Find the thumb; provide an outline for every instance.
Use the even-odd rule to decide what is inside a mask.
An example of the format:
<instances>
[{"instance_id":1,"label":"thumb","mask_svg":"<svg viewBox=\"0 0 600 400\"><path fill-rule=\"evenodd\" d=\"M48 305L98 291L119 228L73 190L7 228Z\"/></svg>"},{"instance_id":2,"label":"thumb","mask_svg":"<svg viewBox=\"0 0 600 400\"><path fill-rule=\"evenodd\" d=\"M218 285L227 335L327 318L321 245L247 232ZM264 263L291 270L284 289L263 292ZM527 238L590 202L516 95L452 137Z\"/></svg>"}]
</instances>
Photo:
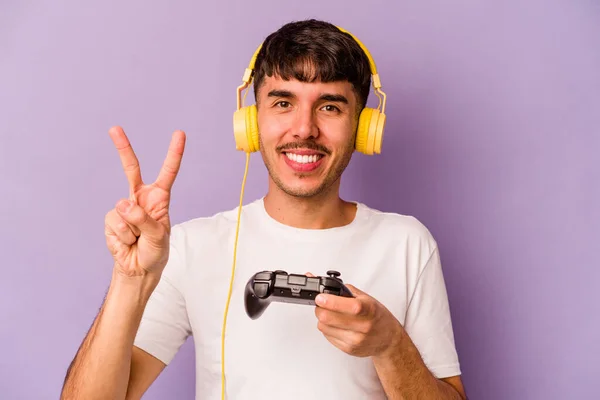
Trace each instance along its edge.
<instances>
[{"instance_id":1,"label":"thumb","mask_svg":"<svg viewBox=\"0 0 600 400\"><path fill-rule=\"evenodd\" d=\"M163 239L164 233L164 227L158 222L153 219L146 213L144 209L130 200L123 200L117 204L116 209L119 215L128 223L139 230L140 234L145 236L149 239L158 241Z\"/></svg>"}]
</instances>

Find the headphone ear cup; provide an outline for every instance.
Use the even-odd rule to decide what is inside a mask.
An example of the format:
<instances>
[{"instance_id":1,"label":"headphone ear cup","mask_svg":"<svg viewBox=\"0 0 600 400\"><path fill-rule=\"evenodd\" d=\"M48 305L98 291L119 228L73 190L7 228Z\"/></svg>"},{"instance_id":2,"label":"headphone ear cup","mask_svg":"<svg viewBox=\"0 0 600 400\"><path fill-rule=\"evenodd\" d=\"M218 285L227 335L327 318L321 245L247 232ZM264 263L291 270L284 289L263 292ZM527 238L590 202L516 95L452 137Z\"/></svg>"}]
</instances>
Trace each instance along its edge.
<instances>
[{"instance_id":1,"label":"headphone ear cup","mask_svg":"<svg viewBox=\"0 0 600 400\"><path fill-rule=\"evenodd\" d=\"M383 114L377 109L364 107L360 115L359 122L356 135L355 148L358 152L369 155L373 155L375 153L379 154L381 151L383 135L383 131L385 124L385 114Z\"/></svg>"},{"instance_id":2,"label":"headphone ear cup","mask_svg":"<svg viewBox=\"0 0 600 400\"><path fill-rule=\"evenodd\" d=\"M366 153L368 137L369 128L373 109L364 107L361 113L359 119L355 142L355 150L361 153Z\"/></svg>"},{"instance_id":3,"label":"headphone ear cup","mask_svg":"<svg viewBox=\"0 0 600 400\"><path fill-rule=\"evenodd\" d=\"M234 128L234 136L236 144L236 149L249 153L254 152L259 150L258 126L257 119L257 110L255 105L244 107L234 112L233 122Z\"/></svg>"},{"instance_id":4,"label":"headphone ear cup","mask_svg":"<svg viewBox=\"0 0 600 400\"><path fill-rule=\"evenodd\" d=\"M374 127L374 131L373 144L372 151L377 154L380 154L382 149L382 145L385 125L386 121L386 115L377 110L377 117L376 124ZM374 122L372 119L372 124Z\"/></svg>"}]
</instances>

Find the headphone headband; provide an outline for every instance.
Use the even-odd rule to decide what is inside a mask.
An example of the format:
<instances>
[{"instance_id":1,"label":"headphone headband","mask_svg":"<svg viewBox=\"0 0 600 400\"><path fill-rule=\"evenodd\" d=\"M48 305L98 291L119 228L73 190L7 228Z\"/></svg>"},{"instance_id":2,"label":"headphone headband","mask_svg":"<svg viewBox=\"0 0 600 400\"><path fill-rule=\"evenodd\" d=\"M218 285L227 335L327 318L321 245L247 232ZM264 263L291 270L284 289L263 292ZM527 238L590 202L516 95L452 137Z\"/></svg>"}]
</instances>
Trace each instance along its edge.
<instances>
[{"instance_id":1,"label":"headphone headband","mask_svg":"<svg viewBox=\"0 0 600 400\"><path fill-rule=\"evenodd\" d=\"M381 83L372 57L366 47L352 34L338 27L340 31L349 35L361 47L369 61L369 65L375 94L380 99L377 108L363 107L360 114L355 139L355 150L367 154L380 153L384 127L386 119L385 111L386 105L386 95L381 89ZM242 91L248 87L252 81L253 73L257 57L263 45L262 43L254 53L247 68L246 68L242 79L243 83L237 87L237 109L234 115L234 133L236 140L236 149L252 152L259 150L260 145L259 140L258 113L256 104L248 107L243 107Z\"/></svg>"},{"instance_id":2,"label":"headphone headband","mask_svg":"<svg viewBox=\"0 0 600 400\"><path fill-rule=\"evenodd\" d=\"M361 42L358 38L348 31L340 27L337 27L340 31L347 34L351 36L361 48L367 57L369 62L373 83L374 88L377 89L381 88L381 84L377 70L374 60L366 46ZM262 47L262 42L256 50L253 55L246 70L242 79L246 84L250 84L252 77L252 73L254 69L255 65L256 59Z\"/></svg>"}]
</instances>

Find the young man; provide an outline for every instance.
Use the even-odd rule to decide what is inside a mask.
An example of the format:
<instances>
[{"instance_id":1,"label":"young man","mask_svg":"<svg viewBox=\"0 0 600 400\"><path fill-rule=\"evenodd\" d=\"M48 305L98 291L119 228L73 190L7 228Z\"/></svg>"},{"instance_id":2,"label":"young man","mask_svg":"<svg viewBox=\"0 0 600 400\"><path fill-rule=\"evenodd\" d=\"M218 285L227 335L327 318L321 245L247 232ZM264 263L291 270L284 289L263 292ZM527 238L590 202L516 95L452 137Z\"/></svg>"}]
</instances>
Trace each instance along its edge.
<instances>
[{"instance_id":1,"label":"young man","mask_svg":"<svg viewBox=\"0 0 600 400\"><path fill-rule=\"evenodd\" d=\"M139 399L170 361L188 337L193 334L196 353L196 398L217 399L222 395L222 344L225 343L225 392L229 399L465 399L437 245L427 229L413 217L377 211L361 203L342 200L339 195L340 179L354 151L360 111L365 107L370 85L369 59L352 36L325 22L311 20L287 24L267 38L256 58L254 79L260 152L270 175L267 195L242 208L234 278L229 298L238 209L196 219L171 227L169 217L170 192L181 163L185 140L183 131L174 134L165 163L155 183L147 185L142 182L138 161L124 132L118 126L110 131L131 187L129 199L120 201L106 216L106 241L115 261L111 285L101 310L67 373L61 399ZM337 270L355 297L319 295L316 306L273 303L258 320L247 317L244 306L244 288L251 275L264 270L284 270L290 273L325 275L327 270ZM226 335L222 337L225 306L228 310Z\"/></svg>"}]
</instances>

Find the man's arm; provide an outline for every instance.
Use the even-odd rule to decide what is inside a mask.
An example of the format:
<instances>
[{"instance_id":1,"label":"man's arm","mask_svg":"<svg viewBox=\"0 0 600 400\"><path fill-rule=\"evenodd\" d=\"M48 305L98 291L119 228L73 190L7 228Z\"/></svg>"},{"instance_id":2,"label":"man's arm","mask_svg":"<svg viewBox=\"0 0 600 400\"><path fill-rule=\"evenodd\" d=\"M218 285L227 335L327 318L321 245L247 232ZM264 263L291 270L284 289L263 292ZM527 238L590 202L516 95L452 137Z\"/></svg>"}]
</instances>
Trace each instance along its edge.
<instances>
[{"instance_id":1,"label":"man's arm","mask_svg":"<svg viewBox=\"0 0 600 400\"><path fill-rule=\"evenodd\" d=\"M460 376L456 376L444 379L438 379L428 370L421 357L418 350L406 332L400 326L395 336L397 340L393 341L393 345L383 353L372 357L377 373L389 400L402 399L433 399L466 400L467 398Z\"/></svg>"},{"instance_id":2,"label":"man's arm","mask_svg":"<svg viewBox=\"0 0 600 400\"><path fill-rule=\"evenodd\" d=\"M110 287L102 307L80 347L67 372L60 399L114 399L139 398L164 368L165 364L140 350L135 350L133 344L139 330L141 320L151 295L161 281L162 273L171 257L170 244L171 225L169 216L170 194L180 166L185 144L185 132L174 131L166 158L155 182L151 184L144 184L138 160L124 131L119 127L114 127L108 132L119 154L123 168L129 184L129 198L120 200L105 218L105 232L106 244L115 261Z\"/></svg>"},{"instance_id":3,"label":"man's arm","mask_svg":"<svg viewBox=\"0 0 600 400\"><path fill-rule=\"evenodd\" d=\"M318 328L332 344L348 354L360 357L371 357L380 380L388 398L405 400L412 399L467 400L460 377L456 376L445 380L438 380L428 369L417 348L404 328L385 306L375 299L352 285L345 284L356 297L350 298L328 294L319 294L316 298L315 314L318 320Z\"/></svg>"},{"instance_id":4,"label":"man's arm","mask_svg":"<svg viewBox=\"0 0 600 400\"><path fill-rule=\"evenodd\" d=\"M165 364L142 350L135 348L133 344L146 304L156 284L145 279L124 279L115 273L103 305L90 330L86 336L67 372L60 400L81 399L139 399L164 368Z\"/></svg>"}]
</instances>

